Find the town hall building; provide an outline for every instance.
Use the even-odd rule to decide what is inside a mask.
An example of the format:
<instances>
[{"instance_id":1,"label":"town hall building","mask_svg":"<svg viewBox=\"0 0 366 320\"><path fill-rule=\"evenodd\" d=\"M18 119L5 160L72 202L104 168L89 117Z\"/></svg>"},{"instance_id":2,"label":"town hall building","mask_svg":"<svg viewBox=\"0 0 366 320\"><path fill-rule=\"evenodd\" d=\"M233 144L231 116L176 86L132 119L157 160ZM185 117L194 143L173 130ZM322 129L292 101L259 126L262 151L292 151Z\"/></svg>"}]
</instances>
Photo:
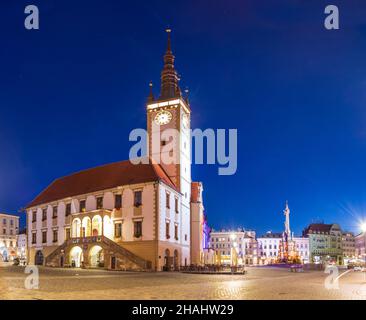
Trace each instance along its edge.
<instances>
[{"instance_id":1,"label":"town hall building","mask_svg":"<svg viewBox=\"0 0 366 320\"><path fill-rule=\"evenodd\" d=\"M29 263L33 264L60 267L72 267L99 268L122 270L177 270L182 266L193 264L200 264L205 243L203 232L205 218L202 197L202 182L191 182L191 154L190 123L191 111L188 99L184 98L179 87L179 78L174 66L174 56L171 49L170 30L167 30L168 36L167 50L164 56L164 65L161 75L161 86L160 95L155 99L151 86L146 108L147 115L148 155L139 162L127 160L84 170L55 180L27 206L28 254ZM172 163L161 161L163 149L154 147L153 137L159 134L159 145L164 146L170 142L161 138L168 129L177 132L173 150L177 160Z\"/></svg>"}]
</instances>

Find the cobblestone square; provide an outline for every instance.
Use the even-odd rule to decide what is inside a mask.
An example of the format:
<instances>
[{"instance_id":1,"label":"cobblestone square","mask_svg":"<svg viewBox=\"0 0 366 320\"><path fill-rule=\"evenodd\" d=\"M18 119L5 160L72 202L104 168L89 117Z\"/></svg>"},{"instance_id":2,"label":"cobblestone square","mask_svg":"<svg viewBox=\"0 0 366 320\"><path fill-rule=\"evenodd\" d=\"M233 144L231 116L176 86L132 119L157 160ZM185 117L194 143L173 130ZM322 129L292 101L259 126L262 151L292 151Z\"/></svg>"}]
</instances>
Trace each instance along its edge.
<instances>
[{"instance_id":1,"label":"cobblestone square","mask_svg":"<svg viewBox=\"0 0 366 320\"><path fill-rule=\"evenodd\" d=\"M302 273L291 273L287 269L275 268L249 268L246 275L212 275L188 274L173 272L150 273L116 272L97 270L39 268L39 289L25 289L24 282L28 274L24 274L24 267L7 266L9 267L0 267L0 299L90 299L94 300L111 299L176 299L181 300L192 299L196 300L215 299L242 299L246 300L275 299L366 299L366 273L340 270L339 289L326 289L325 280L330 275L319 271L309 271Z\"/></svg>"}]
</instances>

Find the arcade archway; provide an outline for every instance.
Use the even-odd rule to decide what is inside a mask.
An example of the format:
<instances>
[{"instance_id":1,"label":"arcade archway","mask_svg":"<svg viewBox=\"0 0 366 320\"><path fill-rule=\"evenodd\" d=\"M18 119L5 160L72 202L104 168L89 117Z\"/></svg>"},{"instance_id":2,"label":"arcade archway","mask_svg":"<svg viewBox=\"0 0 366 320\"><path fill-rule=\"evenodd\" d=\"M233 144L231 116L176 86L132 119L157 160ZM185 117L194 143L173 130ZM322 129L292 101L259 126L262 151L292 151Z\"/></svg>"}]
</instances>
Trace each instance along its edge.
<instances>
[{"instance_id":1,"label":"arcade archway","mask_svg":"<svg viewBox=\"0 0 366 320\"><path fill-rule=\"evenodd\" d=\"M83 260L83 253L81 248L77 246L76 246L72 248L70 252L70 260L69 262L72 267L77 267L77 268L81 267Z\"/></svg>"},{"instance_id":2,"label":"arcade archway","mask_svg":"<svg viewBox=\"0 0 366 320\"><path fill-rule=\"evenodd\" d=\"M90 250L89 253L90 267L95 268L100 267L104 267L104 253L103 248L98 245L94 245Z\"/></svg>"}]
</instances>

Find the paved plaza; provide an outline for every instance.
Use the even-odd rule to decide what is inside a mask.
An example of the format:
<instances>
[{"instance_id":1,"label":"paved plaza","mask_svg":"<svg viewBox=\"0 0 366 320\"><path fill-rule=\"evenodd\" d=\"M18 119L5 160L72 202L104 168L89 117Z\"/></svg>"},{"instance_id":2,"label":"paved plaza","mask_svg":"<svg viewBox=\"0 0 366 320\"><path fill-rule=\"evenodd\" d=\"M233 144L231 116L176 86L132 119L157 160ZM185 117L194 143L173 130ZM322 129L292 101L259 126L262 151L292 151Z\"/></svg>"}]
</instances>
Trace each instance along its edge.
<instances>
[{"instance_id":1,"label":"paved plaza","mask_svg":"<svg viewBox=\"0 0 366 320\"><path fill-rule=\"evenodd\" d=\"M275 268L248 268L247 275L212 275L188 274L172 272L149 273L114 272L102 270L64 269L39 268L39 289L27 290L24 285L27 276L24 272L24 267L4 266L0 268L0 299L139 299L276 299L366 299L366 273L350 271L342 275L346 270L340 271L339 289L326 289L325 280L329 275L319 271L309 271L302 273L291 273L287 269Z\"/></svg>"}]
</instances>

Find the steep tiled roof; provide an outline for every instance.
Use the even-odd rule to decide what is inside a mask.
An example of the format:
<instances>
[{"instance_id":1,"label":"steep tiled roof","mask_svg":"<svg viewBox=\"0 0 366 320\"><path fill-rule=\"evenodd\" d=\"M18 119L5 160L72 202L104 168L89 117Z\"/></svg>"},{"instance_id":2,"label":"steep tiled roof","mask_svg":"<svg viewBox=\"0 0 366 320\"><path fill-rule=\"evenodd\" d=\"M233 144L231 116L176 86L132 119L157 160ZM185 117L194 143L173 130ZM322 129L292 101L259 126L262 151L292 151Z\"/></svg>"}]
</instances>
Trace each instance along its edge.
<instances>
[{"instance_id":1,"label":"steep tiled roof","mask_svg":"<svg viewBox=\"0 0 366 320\"><path fill-rule=\"evenodd\" d=\"M27 206L27 208L59 200L70 197L103 190L125 185L157 181L162 181L169 186L175 189L177 188L159 164L153 163L150 159L149 164L133 164L128 160L124 161L108 164L85 170L60 178L55 180L30 203Z\"/></svg>"},{"instance_id":2,"label":"steep tiled roof","mask_svg":"<svg viewBox=\"0 0 366 320\"><path fill-rule=\"evenodd\" d=\"M310 224L305 230L305 234L316 232L325 233L329 233L333 225L334 224L313 223L315 224Z\"/></svg>"}]
</instances>

